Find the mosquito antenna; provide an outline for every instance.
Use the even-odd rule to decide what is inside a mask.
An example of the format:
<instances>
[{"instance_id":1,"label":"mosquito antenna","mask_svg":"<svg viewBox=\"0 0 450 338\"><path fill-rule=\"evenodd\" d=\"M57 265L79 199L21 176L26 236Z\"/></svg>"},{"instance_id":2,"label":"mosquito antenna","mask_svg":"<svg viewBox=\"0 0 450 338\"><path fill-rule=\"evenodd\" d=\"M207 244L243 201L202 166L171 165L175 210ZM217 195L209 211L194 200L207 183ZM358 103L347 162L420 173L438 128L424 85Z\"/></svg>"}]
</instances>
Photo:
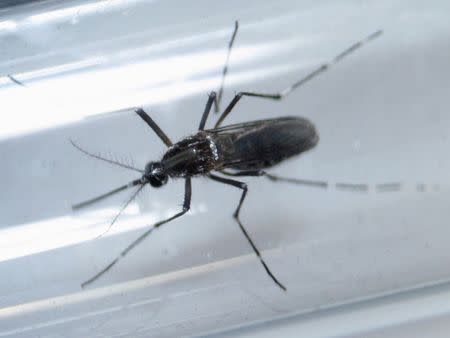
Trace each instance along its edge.
<instances>
[{"instance_id":1,"label":"mosquito antenna","mask_svg":"<svg viewBox=\"0 0 450 338\"><path fill-rule=\"evenodd\" d=\"M135 198L145 185L143 184L141 184L141 185L131 196L128 200L123 206L113 219L107 229L101 234L96 238L99 238L101 237L108 232L119 217L127 207Z\"/></svg>"},{"instance_id":2,"label":"mosquito antenna","mask_svg":"<svg viewBox=\"0 0 450 338\"><path fill-rule=\"evenodd\" d=\"M295 89L310 81L318 75L324 72L334 65L341 61L341 60L363 46L365 44L375 39L381 35L383 31L382 30L378 30L365 38L353 44L340 53L335 56L332 60L328 62L323 64L319 67L295 83L289 87L285 89L279 93L280 97L286 96L292 92Z\"/></svg>"},{"instance_id":3,"label":"mosquito antenna","mask_svg":"<svg viewBox=\"0 0 450 338\"><path fill-rule=\"evenodd\" d=\"M86 155L93 158L104 161L105 162L119 166L127 169L136 171L142 174L144 171L140 169L115 161L87 151L82 148L78 145L72 140L70 138L70 143L77 149Z\"/></svg>"},{"instance_id":4,"label":"mosquito antenna","mask_svg":"<svg viewBox=\"0 0 450 338\"><path fill-rule=\"evenodd\" d=\"M127 184L110 191L94 198L85 201L74 205L72 207L73 210L77 210L85 207L95 203L113 195L127 189L137 185L142 184L141 180L139 179L131 182Z\"/></svg>"},{"instance_id":5,"label":"mosquito antenna","mask_svg":"<svg viewBox=\"0 0 450 338\"><path fill-rule=\"evenodd\" d=\"M219 112L220 108L220 104L223 93L224 87L225 78L227 74L228 70L229 59L234 42L239 26L239 25L238 21L235 21L235 25L234 30L232 34L232 36L229 42L225 64L222 72L222 76L220 88L218 93L217 100L215 100L215 113Z\"/></svg>"}]
</instances>

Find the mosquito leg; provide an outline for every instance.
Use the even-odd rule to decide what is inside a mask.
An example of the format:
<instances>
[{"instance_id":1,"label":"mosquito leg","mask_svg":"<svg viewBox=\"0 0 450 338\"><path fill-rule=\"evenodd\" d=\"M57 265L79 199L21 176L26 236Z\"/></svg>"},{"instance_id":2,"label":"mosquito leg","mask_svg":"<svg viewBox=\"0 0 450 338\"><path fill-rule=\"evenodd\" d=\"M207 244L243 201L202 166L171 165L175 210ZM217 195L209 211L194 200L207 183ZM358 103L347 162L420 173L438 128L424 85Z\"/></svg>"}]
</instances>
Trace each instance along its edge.
<instances>
[{"instance_id":1,"label":"mosquito leg","mask_svg":"<svg viewBox=\"0 0 450 338\"><path fill-rule=\"evenodd\" d=\"M299 185L312 186L324 188L327 188L332 185L326 181L320 181L300 179L282 177L271 174L265 172L264 175L270 180L276 182L283 182L297 184ZM364 192L368 192L369 188L369 185L364 183L336 183L334 187L338 190L344 190Z\"/></svg>"},{"instance_id":2,"label":"mosquito leg","mask_svg":"<svg viewBox=\"0 0 450 338\"><path fill-rule=\"evenodd\" d=\"M376 186L376 190L379 192L388 192L399 191L403 188L402 187L401 183L397 182L392 182L388 183L384 183L378 184ZM425 185L422 185L416 188L419 192L420 191L425 189Z\"/></svg>"},{"instance_id":3,"label":"mosquito leg","mask_svg":"<svg viewBox=\"0 0 450 338\"><path fill-rule=\"evenodd\" d=\"M376 192L396 192L400 191L404 188L401 182L393 182L381 183L373 185L370 185L366 183L348 183L336 182L333 187L337 190L341 190L357 192L369 192L370 188ZM265 176L272 181L277 182L284 182L302 185L314 186L326 188L332 186L329 182L323 181L315 181L282 177L274 175L264 172L263 176Z\"/></svg>"},{"instance_id":4,"label":"mosquito leg","mask_svg":"<svg viewBox=\"0 0 450 338\"><path fill-rule=\"evenodd\" d=\"M14 83L20 86L25 87L25 85L20 81L13 76L14 75L8 74L7 77Z\"/></svg>"},{"instance_id":5,"label":"mosquito leg","mask_svg":"<svg viewBox=\"0 0 450 338\"><path fill-rule=\"evenodd\" d=\"M239 226L241 230L251 246L267 273L271 278L279 287L285 291L287 290L285 286L279 282L277 278L273 274L265 262L256 246L244 227L239 218L239 213L242 205L247 193L248 189L246 184L242 182L230 179L220 177L213 174L209 174L210 178L216 181L224 184L231 185L240 189L243 190L238 206L235 211L233 215Z\"/></svg>"},{"instance_id":6,"label":"mosquito leg","mask_svg":"<svg viewBox=\"0 0 450 338\"><path fill-rule=\"evenodd\" d=\"M235 21L235 26L230 40L228 46L227 54L225 64L222 73L222 77L220 89L219 89L217 101L215 101L215 111L217 114L220 110L220 104L223 93L224 88L224 84L228 69L229 60L231 52L238 29L239 25L238 21Z\"/></svg>"},{"instance_id":7,"label":"mosquito leg","mask_svg":"<svg viewBox=\"0 0 450 338\"><path fill-rule=\"evenodd\" d=\"M217 102L216 94L214 91L209 94L209 95L202 118L200 122L198 130L203 130L205 126L206 122L212 106L213 102Z\"/></svg>"},{"instance_id":8,"label":"mosquito leg","mask_svg":"<svg viewBox=\"0 0 450 338\"><path fill-rule=\"evenodd\" d=\"M365 183L347 183L337 182L333 184L326 181L316 180L298 179L279 176L267 173L263 170L247 170L234 172L230 172L223 170L218 171L225 175L234 177L245 176L264 176L275 182L283 182L315 187L324 188L332 187L337 190L341 190L359 192L367 192L371 190L377 193L388 193L401 191L408 187L401 182L396 181L380 183L372 185ZM431 191L438 191L441 187L437 184L430 184L418 183L413 185L415 190L418 192Z\"/></svg>"},{"instance_id":9,"label":"mosquito leg","mask_svg":"<svg viewBox=\"0 0 450 338\"><path fill-rule=\"evenodd\" d=\"M153 230L183 215L190 209L191 199L191 179L186 177L185 184L185 192L184 196L183 209L179 212L173 216L157 223L151 228L145 232L135 240L126 247L114 260L103 269L91 278L81 284L82 289L83 288L92 283L112 268L120 259L124 257L147 237L151 234Z\"/></svg>"},{"instance_id":10,"label":"mosquito leg","mask_svg":"<svg viewBox=\"0 0 450 338\"><path fill-rule=\"evenodd\" d=\"M221 173L228 176L262 176L266 174L266 172L262 170L247 170L235 172L230 172L223 170L221 170L220 173Z\"/></svg>"},{"instance_id":11,"label":"mosquito leg","mask_svg":"<svg viewBox=\"0 0 450 338\"><path fill-rule=\"evenodd\" d=\"M281 181L293 183L308 186L312 186L322 188L328 188L328 182L324 181L317 180L295 179L281 177L270 174L262 170L247 170L245 171L232 172L224 171L219 171L224 175L237 177L242 176L265 176L271 180L276 181Z\"/></svg>"},{"instance_id":12,"label":"mosquito leg","mask_svg":"<svg viewBox=\"0 0 450 338\"><path fill-rule=\"evenodd\" d=\"M260 97L265 98L280 99L279 94L273 94L278 96L277 97L273 96L272 94L271 97L266 96L271 94L262 94L247 92L240 92L235 95L235 96L220 116L215 125L214 128L218 128L224 120L227 117L234 107L239 101L243 96L249 96Z\"/></svg>"},{"instance_id":13,"label":"mosquito leg","mask_svg":"<svg viewBox=\"0 0 450 338\"><path fill-rule=\"evenodd\" d=\"M134 111L150 126L150 127L157 135L166 145L168 147L172 146L172 142L169 138L160 128L150 117L142 108L140 108Z\"/></svg>"},{"instance_id":14,"label":"mosquito leg","mask_svg":"<svg viewBox=\"0 0 450 338\"><path fill-rule=\"evenodd\" d=\"M74 205L72 207L73 210L77 210L85 207L95 203L111 196L115 194L135 186L138 185L142 185L142 180L138 179L127 184L117 188L113 190L96 197Z\"/></svg>"},{"instance_id":15,"label":"mosquito leg","mask_svg":"<svg viewBox=\"0 0 450 338\"><path fill-rule=\"evenodd\" d=\"M366 37L366 38L355 43L338 54L332 59L330 61L323 64L290 86L277 93L270 93L238 92L221 115L215 125L215 128L219 127L224 120L243 96L257 97L262 98L276 100L281 100L295 90L327 70L332 66L336 64L368 42L373 40L381 35L383 31L379 30Z\"/></svg>"},{"instance_id":16,"label":"mosquito leg","mask_svg":"<svg viewBox=\"0 0 450 338\"><path fill-rule=\"evenodd\" d=\"M274 182L283 182L301 185L317 187L326 188L333 186L329 182L325 181L315 180L309 180L283 177L267 173L263 174L270 180ZM334 184L334 188L338 190L342 190L358 192L369 192L369 185L365 183L338 183L340 182Z\"/></svg>"},{"instance_id":17,"label":"mosquito leg","mask_svg":"<svg viewBox=\"0 0 450 338\"><path fill-rule=\"evenodd\" d=\"M284 182L313 187L323 188L327 188L332 186L329 182L320 180L312 180L283 177L267 173L263 170L250 170L246 171L230 172L222 170L221 173L228 176L238 177L241 176L265 176L270 180L276 182ZM360 192L368 192L370 187L376 192L394 192L402 190L403 186L400 182L390 182L377 184L371 187L369 184L363 183L346 183L338 182L333 185L333 187L338 190L342 190Z\"/></svg>"}]
</instances>

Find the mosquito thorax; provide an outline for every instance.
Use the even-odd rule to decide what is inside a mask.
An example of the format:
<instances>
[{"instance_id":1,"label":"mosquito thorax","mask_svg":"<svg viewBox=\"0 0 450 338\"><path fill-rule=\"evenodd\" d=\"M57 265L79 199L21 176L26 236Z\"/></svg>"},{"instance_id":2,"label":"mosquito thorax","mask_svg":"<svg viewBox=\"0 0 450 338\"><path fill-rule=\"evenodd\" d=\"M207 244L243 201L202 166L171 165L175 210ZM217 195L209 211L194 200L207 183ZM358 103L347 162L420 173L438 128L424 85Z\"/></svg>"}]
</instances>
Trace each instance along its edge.
<instances>
[{"instance_id":1,"label":"mosquito thorax","mask_svg":"<svg viewBox=\"0 0 450 338\"><path fill-rule=\"evenodd\" d=\"M160 187L165 184L167 183L168 177L163 166L160 162L149 162L145 167L145 171L142 178L145 183L149 183L151 186L156 187Z\"/></svg>"}]
</instances>

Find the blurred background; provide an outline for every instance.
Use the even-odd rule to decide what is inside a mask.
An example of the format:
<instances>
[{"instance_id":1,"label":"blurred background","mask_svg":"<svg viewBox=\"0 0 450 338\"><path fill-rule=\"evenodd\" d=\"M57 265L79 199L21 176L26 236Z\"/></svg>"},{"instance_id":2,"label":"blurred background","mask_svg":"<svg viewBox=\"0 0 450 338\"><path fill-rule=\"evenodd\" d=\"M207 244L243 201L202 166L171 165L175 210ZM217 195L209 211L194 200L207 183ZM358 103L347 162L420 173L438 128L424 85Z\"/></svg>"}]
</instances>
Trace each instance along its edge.
<instances>
[{"instance_id":1,"label":"blurred background","mask_svg":"<svg viewBox=\"0 0 450 338\"><path fill-rule=\"evenodd\" d=\"M146 1L45 1L26 2L11 8L11 1L0 2L0 180L0 336L175 337L183 336L246 337L292 336L405 337L439 336L448 331L450 310L450 271L448 211L450 179L448 95L450 91L450 5L444 1L292 1ZM271 182L262 178L244 178L250 189L240 217L274 273L289 290L284 293L269 279L231 216L242 192L201 177L193 180L192 209L187 215L160 228L96 282L84 290L79 286L113 260L128 244L156 222L179 212L183 198L183 182L175 180L160 190L145 188L106 234L99 238L131 195L129 190L76 213L70 206L134 180L138 174L85 156L70 144L70 139L89 151L141 168L164 155L165 146L132 110L142 106L174 141L196 132L209 92L218 88L235 19L241 23L231 56L222 107L240 90L277 93L357 41L381 28L385 33L280 102L250 98L241 99L226 123L235 123L281 116L303 116L314 122L321 137L317 148L270 170L273 174L308 179L371 184L401 181L402 191L367 193L318 189ZM207 126L211 127L218 116L212 115Z\"/></svg>"}]
</instances>

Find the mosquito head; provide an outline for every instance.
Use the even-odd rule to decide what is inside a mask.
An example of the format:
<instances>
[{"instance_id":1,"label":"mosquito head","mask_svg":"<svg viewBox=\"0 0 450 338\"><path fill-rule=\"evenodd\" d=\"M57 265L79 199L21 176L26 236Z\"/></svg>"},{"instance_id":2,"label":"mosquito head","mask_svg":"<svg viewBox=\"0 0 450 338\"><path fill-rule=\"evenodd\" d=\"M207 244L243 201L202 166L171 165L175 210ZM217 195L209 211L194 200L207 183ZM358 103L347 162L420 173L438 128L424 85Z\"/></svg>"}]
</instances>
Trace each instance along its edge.
<instances>
[{"instance_id":1,"label":"mosquito head","mask_svg":"<svg viewBox=\"0 0 450 338\"><path fill-rule=\"evenodd\" d=\"M145 182L146 183L148 182L151 186L156 187L160 187L165 184L167 183L168 177L168 176L161 162L149 162L145 167L145 171L142 178Z\"/></svg>"}]
</instances>

